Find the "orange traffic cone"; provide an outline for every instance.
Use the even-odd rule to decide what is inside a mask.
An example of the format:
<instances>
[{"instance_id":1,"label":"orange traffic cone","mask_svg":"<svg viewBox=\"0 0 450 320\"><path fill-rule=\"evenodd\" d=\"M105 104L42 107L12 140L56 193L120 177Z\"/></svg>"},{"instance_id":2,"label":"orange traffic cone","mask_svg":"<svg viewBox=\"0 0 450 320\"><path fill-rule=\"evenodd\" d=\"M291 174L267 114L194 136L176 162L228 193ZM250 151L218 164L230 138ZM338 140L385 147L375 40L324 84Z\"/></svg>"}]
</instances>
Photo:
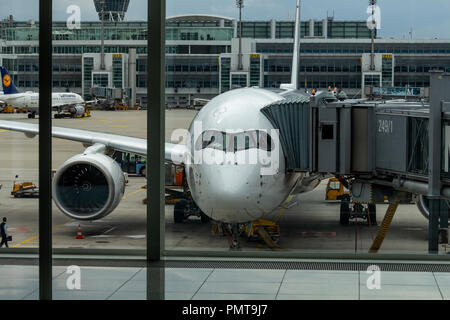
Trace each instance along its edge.
<instances>
[{"instance_id":1,"label":"orange traffic cone","mask_svg":"<svg viewBox=\"0 0 450 320\"><path fill-rule=\"evenodd\" d=\"M78 228L76 239L84 239L84 237L83 237L80 224L79 223Z\"/></svg>"}]
</instances>

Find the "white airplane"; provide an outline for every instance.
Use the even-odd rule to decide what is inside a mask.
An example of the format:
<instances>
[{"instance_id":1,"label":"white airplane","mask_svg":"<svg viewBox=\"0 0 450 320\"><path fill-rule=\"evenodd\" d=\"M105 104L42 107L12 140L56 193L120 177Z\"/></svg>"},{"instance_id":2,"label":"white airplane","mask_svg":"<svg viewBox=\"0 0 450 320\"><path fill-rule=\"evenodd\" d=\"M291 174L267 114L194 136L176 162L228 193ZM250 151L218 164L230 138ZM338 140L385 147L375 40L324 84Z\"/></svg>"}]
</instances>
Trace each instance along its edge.
<instances>
[{"instance_id":1,"label":"white airplane","mask_svg":"<svg viewBox=\"0 0 450 320\"><path fill-rule=\"evenodd\" d=\"M3 89L4 89L3 94L0 94L0 104L12 106L16 109L25 109L29 111L28 118L35 118L36 114L39 114L39 93L31 92L20 93L14 84L8 71L6 68L0 66ZM92 101L85 102L81 96L75 93L67 92L65 93L52 93L52 109L58 112L55 116L57 119L62 111L68 111L71 115L82 116L85 112L85 104Z\"/></svg>"},{"instance_id":2,"label":"white airplane","mask_svg":"<svg viewBox=\"0 0 450 320\"><path fill-rule=\"evenodd\" d=\"M287 99L287 95L302 95L297 91L298 83L300 0L297 0L296 28L295 33L292 83L275 90L256 88L248 88L236 89L217 96L204 106L194 119L189 129L189 140L186 145L165 143L165 158L167 162L174 162L184 165L186 176L186 185L192 197L192 201L182 201L177 204L174 211L175 223L179 221L196 210L200 210L202 218L210 218L226 225L233 236L233 246L238 246L238 228L240 223L250 222L266 217L275 211L292 194L306 192L314 189L320 182L321 176L307 176L303 173L287 172L285 166L285 153L282 147L278 144L274 126L260 110L273 102L281 102ZM69 159L58 169L53 179L53 198L58 208L69 217L81 220L93 220L105 217L117 207L124 193L125 187L124 175L118 164L106 154L115 150L147 156L147 141L143 139L68 128L53 127L52 137L81 142L88 148L84 152ZM0 121L0 129L24 132L28 138L40 133L36 124L6 121ZM242 161L256 156L258 161Z\"/></svg>"}]
</instances>

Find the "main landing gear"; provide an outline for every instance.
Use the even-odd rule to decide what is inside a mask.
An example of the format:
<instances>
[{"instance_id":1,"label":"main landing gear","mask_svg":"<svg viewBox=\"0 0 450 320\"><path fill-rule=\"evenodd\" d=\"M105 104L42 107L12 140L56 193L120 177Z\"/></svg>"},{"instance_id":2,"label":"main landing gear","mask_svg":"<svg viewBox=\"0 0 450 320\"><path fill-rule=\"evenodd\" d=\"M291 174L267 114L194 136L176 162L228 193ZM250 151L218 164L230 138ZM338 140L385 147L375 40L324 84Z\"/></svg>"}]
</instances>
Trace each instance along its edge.
<instances>
[{"instance_id":1,"label":"main landing gear","mask_svg":"<svg viewBox=\"0 0 450 320\"><path fill-rule=\"evenodd\" d=\"M29 119L35 119L36 115L36 112L32 112L34 113L29 113L28 116Z\"/></svg>"},{"instance_id":2,"label":"main landing gear","mask_svg":"<svg viewBox=\"0 0 450 320\"><path fill-rule=\"evenodd\" d=\"M200 217L202 223L207 223L211 220L207 215L203 213L190 196L188 199L182 199L177 202L174 207L174 222L178 224L183 222L191 216L196 216Z\"/></svg>"}]
</instances>

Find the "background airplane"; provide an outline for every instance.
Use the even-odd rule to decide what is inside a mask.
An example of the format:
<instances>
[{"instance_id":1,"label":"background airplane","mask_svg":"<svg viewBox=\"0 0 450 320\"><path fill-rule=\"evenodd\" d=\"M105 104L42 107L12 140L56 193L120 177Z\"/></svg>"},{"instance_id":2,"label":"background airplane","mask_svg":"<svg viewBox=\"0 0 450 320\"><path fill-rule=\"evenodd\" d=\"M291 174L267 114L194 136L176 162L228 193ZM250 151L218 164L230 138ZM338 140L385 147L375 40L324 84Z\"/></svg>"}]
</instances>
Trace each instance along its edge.
<instances>
[{"instance_id":1,"label":"background airplane","mask_svg":"<svg viewBox=\"0 0 450 320\"><path fill-rule=\"evenodd\" d=\"M3 94L0 94L0 103L6 105L14 107L16 109L25 109L29 111L28 118L35 118L36 114L39 114L39 93L31 92L20 93L16 87L7 69L0 66L0 70L3 89ZM58 112L54 118L58 118L60 113L65 111L70 113L73 116L81 116L86 112L85 103L91 103L92 101L86 102L79 94L68 92L63 93L52 93L52 109Z\"/></svg>"}]
</instances>

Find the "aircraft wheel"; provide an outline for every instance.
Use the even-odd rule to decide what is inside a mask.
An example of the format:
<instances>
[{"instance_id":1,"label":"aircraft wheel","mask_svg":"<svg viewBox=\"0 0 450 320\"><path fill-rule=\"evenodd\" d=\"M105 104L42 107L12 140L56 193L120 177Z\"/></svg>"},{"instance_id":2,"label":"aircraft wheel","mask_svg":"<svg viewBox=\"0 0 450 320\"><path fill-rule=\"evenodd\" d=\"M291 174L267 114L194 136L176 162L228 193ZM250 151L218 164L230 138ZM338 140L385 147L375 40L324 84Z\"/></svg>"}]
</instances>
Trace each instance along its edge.
<instances>
[{"instance_id":1,"label":"aircraft wheel","mask_svg":"<svg viewBox=\"0 0 450 320\"><path fill-rule=\"evenodd\" d=\"M347 225L349 224L350 214L350 203L346 201L341 201L340 212L340 224L343 225Z\"/></svg>"},{"instance_id":2,"label":"aircraft wheel","mask_svg":"<svg viewBox=\"0 0 450 320\"><path fill-rule=\"evenodd\" d=\"M30 114L28 114L28 119L31 119L32 117L32 115Z\"/></svg>"},{"instance_id":3,"label":"aircraft wheel","mask_svg":"<svg viewBox=\"0 0 450 320\"><path fill-rule=\"evenodd\" d=\"M174 221L176 224L183 223L183 222L185 218L185 209L187 204L186 200L181 200L177 202L174 207Z\"/></svg>"}]
</instances>

